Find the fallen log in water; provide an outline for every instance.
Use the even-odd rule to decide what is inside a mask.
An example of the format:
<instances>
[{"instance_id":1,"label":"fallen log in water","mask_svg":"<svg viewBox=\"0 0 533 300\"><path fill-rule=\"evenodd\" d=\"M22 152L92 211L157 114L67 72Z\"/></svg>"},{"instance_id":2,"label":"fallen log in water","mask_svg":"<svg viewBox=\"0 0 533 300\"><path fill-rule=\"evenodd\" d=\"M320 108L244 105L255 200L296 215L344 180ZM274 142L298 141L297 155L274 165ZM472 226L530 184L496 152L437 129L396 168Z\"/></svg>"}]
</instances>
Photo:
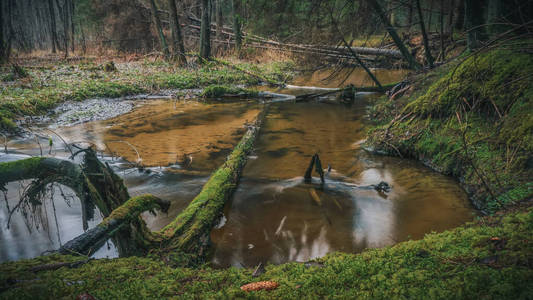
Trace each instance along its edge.
<instances>
[{"instance_id":1,"label":"fallen log in water","mask_svg":"<svg viewBox=\"0 0 533 300\"><path fill-rule=\"evenodd\" d=\"M156 249L164 257L172 256L172 252L189 255L187 263L192 263L202 261L206 253L211 230L219 219L226 201L230 198L237 186L241 172L246 163L249 154L252 150L254 142L258 135L262 121L269 106L266 106L257 118L255 124L250 126L240 141L229 156L224 164L214 172L199 194L193 199L186 209L181 212L174 220L159 232L163 239Z\"/></svg>"},{"instance_id":2,"label":"fallen log in water","mask_svg":"<svg viewBox=\"0 0 533 300\"><path fill-rule=\"evenodd\" d=\"M105 218L114 210L131 198L121 178L107 165L99 161L94 150L89 148L80 150L76 154L83 152L84 156L81 165L69 160L46 157L36 157L4 163L0 163L0 189L5 190L7 183L14 181L33 179L17 204L9 213L10 217L18 209L27 210L42 204L45 188L50 184L57 183L62 184L72 189L80 200L82 205L82 220L84 230L88 228L87 222L94 213L95 205ZM127 254L146 245L143 235L138 233L147 232L146 224L138 217L130 227L133 231L123 230L118 234L123 238L115 240L119 253Z\"/></svg>"},{"instance_id":3,"label":"fallen log in water","mask_svg":"<svg viewBox=\"0 0 533 300\"><path fill-rule=\"evenodd\" d=\"M159 209L165 212L169 209L170 203L148 194L131 198L122 205L116 209L98 225L63 245L58 251L60 254L87 254L91 250L97 250L93 247L108 239L122 227L130 224L130 222L138 220L138 216L145 211L152 211L155 209Z\"/></svg>"},{"instance_id":4,"label":"fallen log in water","mask_svg":"<svg viewBox=\"0 0 533 300\"><path fill-rule=\"evenodd\" d=\"M397 85L397 83L393 83L389 84L385 84L380 87L378 86L368 86L358 87L351 85L343 88L333 89L327 89L326 91L322 91L318 92L299 95L295 97L294 101L308 101L312 99L329 95L341 92L351 92L355 93L360 92L372 92L383 93L391 89ZM297 88L299 87L293 86L291 88Z\"/></svg>"}]
</instances>

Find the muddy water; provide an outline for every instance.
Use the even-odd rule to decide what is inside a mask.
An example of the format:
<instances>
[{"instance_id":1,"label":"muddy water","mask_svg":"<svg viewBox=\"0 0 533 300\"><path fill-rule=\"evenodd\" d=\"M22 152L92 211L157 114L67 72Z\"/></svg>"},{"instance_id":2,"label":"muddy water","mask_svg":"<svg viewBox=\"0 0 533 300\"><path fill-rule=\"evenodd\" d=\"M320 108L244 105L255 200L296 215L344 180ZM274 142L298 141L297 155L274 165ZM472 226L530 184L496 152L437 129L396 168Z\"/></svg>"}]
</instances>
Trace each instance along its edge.
<instances>
[{"instance_id":1,"label":"muddy water","mask_svg":"<svg viewBox=\"0 0 533 300\"><path fill-rule=\"evenodd\" d=\"M411 238L417 239L432 231L441 231L458 225L473 217L465 192L453 180L433 172L413 161L369 155L360 149L360 143L365 137L364 113L365 109L365 96L361 96L353 106L328 105L316 103L277 103L271 107L257 145L254 159L248 162L237 192L225 210L226 224L212 233L215 249L212 260L216 266L254 266L261 262L283 263L289 261L305 261L334 251L357 252L369 247L381 247ZM312 184L304 184L302 178L313 153L319 153L324 168L331 167L324 186L320 185L317 177ZM389 193L379 192L369 186L382 181L389 183L393 187ZM319 202L310 195L314 189L319 198Z\"/></svg>"},{"instance_id":2,"label":"muddy water","mask_svg":"<svg viewBox=\"0 0 533 300\"><path fill-rule=\"evenodd\" d=\"M358 252L365 248L388 245L410 238L419 238L430 231L441 231L458 225L473 218L465 194L453 180L435 173L413 161L369 155L360 149L360 143L365 137L365 102L373 95L367 94L359 96L354 105L348 106L319 103L275 103L271 105L255 151L250 158L235 196L225 207L224 220L211 234L214 245L212 261L215 266L253 266L260 262L304 261L334 251ZM168 100L152 100L129 113L112 119L53 129L68 142L83 141L93 143L107 154L104 159L123 177L131 195L150 193L172 202L169 213L154 217L144 216L150 228L156 230L169 223L197 194L213 170L220 165L244 132L245 124L253 120L262 107L255 102L208 104L193 102L176 103ZM69 196L69 191L54 190L56 224L51 201L41 214L48 219L48 229L30 233L21 215L14 214L10 230L6 230L7 208L4 202L0 202L0 261L32 257L59 247L59 237L64 242L82 233L79 200ZM303 184L301 178L313 153L319 153L324 167L331 166L324 187L316 179L310 184ZM16 159L22 154L37 155L41 152L33 138L9 141L10 155L0 155L0 161ZM294 80L294 84L303 86L336 87L341 79L322 81L328 73L319 71ZM41 149L48 154L48 136L53 139L52 156L67 157L68 153L57 136L41 128ZM19 198L19 183L10 183L7 201L12 209ZM114 257L118 254L111 242L96 252L95 257ZM366 85L364 73L359 70L351 74L346 83ZM397 73L378 72L378 78L384 82L398 81L402 71ZM388 193L378 192L368 185L387 181L392 187ZM101 219L97 213L90 225L94 226ZM285 89L285 93L301 93L294 89ZM134 165L142 165L146 168L140 172ZM68 201L61 195L67 194Z\"/></svg>"},{"instance_id":3,"label":"muddy water","mask_svg":"<svg viewBox=\"0 0 533 300\"><path fill-rule=\"evenodd\" d=\"M52 128L54 134L45 127L33 129L41 136L38 144L33 137L8 141L10 155L0 154L0 162L14 160L42 154L67 159L70 154L65 148L60 136L68 143L81 142L94 144L107 155L101 158L111 165L124 180L131 196L150 193L173 202L167 214L161 214L156 217L146 214L145 219L151 229L158 230L171 221L199 192L213 170L221 164L245 131L245 124L254 120L261 107L255 102L210 104L194 101L177 103L167 100L151 100L130 113L105 121L98 121L67 127ZM25 219L19 210L13 214L8 230L7 225L9 217L8 208L13 209L20 198L21 189L30 182L15 182L8 185L7 201L0 201L0 262L37 256L46 251L57 249L63 243L82 233L81 206L79 201L68 188L54 189L38 212L39 219ZM111 241L95 253L94 257L116 257L118 253ZM94 226L102 220L97 211L90 225ZM136 165L142 165L144 170L138 171ZM52 139L52 146L50 151L48 138ZM54 199L55 209L51 206Z\"/></svg>"}]
</instances>

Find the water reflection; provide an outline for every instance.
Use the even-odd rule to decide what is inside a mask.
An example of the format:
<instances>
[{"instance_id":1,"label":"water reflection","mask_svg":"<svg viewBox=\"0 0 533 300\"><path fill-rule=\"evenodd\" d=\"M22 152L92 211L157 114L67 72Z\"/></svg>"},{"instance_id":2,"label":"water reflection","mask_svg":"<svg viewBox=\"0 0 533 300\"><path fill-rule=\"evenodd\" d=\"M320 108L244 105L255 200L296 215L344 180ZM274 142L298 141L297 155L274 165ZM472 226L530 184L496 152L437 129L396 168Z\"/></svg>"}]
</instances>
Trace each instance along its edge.
<instances>
[{"instance_id":1,"label":"water reflection","mask_svg":"<svg viewBox=\"0 0 533 300\"><path fill-rule=\"evenodd\" d=\"M223 227L213 230L211 236L215 246L212 261L215 266L254 266L261 262L281 263L289 261L303 261L322 256L332 251L357 252L370 247L381 247L411 238L420 238L430 231L441 231L458 225L472 218L470 207L466 195L453 180L435 173L413 161L370 155L359 149L364 133L365 96L360 95L353 106L334 106L317 103L278 103L272 106L256 146L255 159L248 162L239 187L232 200L225 208L226 222ZM315 184L304 184L300 176L304 173L311 157L315 152L319 153L324 167L328 165L333 169L327 176L325 185L321 187L317 178ZM388 182L393 188L387 193L376 191L372 186L382 181ZM309 193L312 188L318 196L318 201Z\"/></svg>"}]
</instances>

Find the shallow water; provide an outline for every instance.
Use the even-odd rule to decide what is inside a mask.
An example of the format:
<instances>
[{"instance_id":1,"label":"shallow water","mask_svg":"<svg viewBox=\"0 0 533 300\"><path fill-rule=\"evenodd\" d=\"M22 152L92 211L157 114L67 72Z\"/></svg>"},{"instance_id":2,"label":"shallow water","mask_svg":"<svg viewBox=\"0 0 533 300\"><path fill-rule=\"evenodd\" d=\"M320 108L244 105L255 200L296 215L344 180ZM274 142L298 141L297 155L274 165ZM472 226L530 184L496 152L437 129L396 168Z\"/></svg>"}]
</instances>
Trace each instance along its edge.
<instances>
[{"instance_id":1,"label":"shallow water","mask_svg":"<svg viewBox=\"0 0 533 300\"><path fill-rule=\"evenodd\" d=\"M465 195L457 183L428 169L413 161L370 155L359 148L365 136L365 107L372 94L360 94L352 106L311 102L305 103L284 102L271 104L254 152L250 157L237 191L225 208L224 221L211 235L214 245L212 261L215 266L253 266L260 262L304 261L334 251L358 252L367 247L380 247L411 238L419 238L428 232L448 229L472 219L472 211ZM256 102L210 104L194 102L176 102L168 100L152 100L128 113L106 121L99 121L52 129L68 142L90 142L106 153L104 159L121 175L132 196L149 193L172 202L169 212L155 217L148 214L143 215L152 231L160 229L182 211L200 190L212 171L220 165L244 132L246 124L253 121L262 106ZM28 258L59 247L58 233L63 243L83 232L79 200L68 196L68 189L64 189L68 204L56 187L54 196L58 228L50 201L43 213L48 218L48 229L30 233L21 215L14 213L10 230L6 229L7 209L5 201L0 202L0 261ZM48 153L48 137L53 140L51 156L67 157L69 153L57 135L43 128L35 128L41 135L39 147L34 138L12 140L9 144L11 155L0 154L0 161L17 160L16 154L39 155L41 151ZM316 179L310 184L303 184L302 177L313 153L319 153L324 168L332 166L323 188ZM323 81L324 71L296 78L294 84L303 86L336 87L339 82ZM8 202L12 209L19 198L20 183L9 183ZM111 242L96 252L95 257L116 257L118 253ZM377 77L385 83L398 80L404 72L380 72ZM366 75L360 69L350 75L348 82L357 85L368 85L363 81ZM368 186L387 181L393 187L389 193L381 193ZM281 92L295 94L303 91L289 88ZM95 226L102 219L97 214L90 225ZM144 165L144 171L136 170L135 165ZM313 198L310 193L316 193L319 200Z\"/></svg>"},{"instance_id":2,"label":"shallow water","mask_svg":"<svg viewBox=\"0 0 533 300\"><path fill-rule=\"evenodd\" d=\"M465 193L452 179L438 174L411 160L369 155L358 148L364 136L364 121L365 101L362 95L353 106L329 105L314 103L276 103L271 107L258 141L254 157L246 166L239 187L232 200L225 208L226 223L222 228L213 230L211 236L215 246L212 261L217 266L254 266L261 262L283 263L289 261L305 261L334 251L357 252L369 247L381 247L412 238L417 239L432 231L440 231L457 226L472 218L472 212ZM313 184L304 184L302 178L313 153L318 153L324 167L332 166L323 189L316 177ZM378 184L382 180L393 186L389 193L378 192L368 185ZM310 194L313 188L321 200L319 204Z\"/></svg>"}]
</instances>

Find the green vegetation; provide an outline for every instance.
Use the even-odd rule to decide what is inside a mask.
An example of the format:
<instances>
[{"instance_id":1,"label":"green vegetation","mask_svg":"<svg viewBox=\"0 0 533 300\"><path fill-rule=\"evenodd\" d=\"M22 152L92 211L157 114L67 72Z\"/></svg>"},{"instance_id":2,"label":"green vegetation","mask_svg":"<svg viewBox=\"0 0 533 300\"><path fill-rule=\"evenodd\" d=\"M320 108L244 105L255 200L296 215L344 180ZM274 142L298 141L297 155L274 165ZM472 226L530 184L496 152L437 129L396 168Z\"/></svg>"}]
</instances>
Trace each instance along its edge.
<instances>
[{"instance_id":1,"label":"green vegetation","mask_svg":"<svg viewBox=\"0 0 533 300\"><path fill-rule=\"evenodd\" d=\"M370 114L379 126L371 131L367 144L379 150L383 150L391 154L415 157L441 172L460 179L477 207L492 212L527 198L533 194L533 171L531 157L533 150L533 87L529 78L533 70L533 62L529 54L511 50L495 50L466 58L463 62L440 68L427 75L419 75L411 81L417 83L412 94L393 101L383 98L370 110Z\"/></svg>"},{"instance_id":2,"label":"green vegetation","mask_svg":"<svg viewBox=\"0 0 533 300\"><path fill-rule=\"evenodd\" d=\"M102 97L118 97L142 93L153 93L165 89L188 89L199 88L214 85L254 85L260 83L260 79L237 69L215 63L208 63L197 69L188 69L178 67L174 64L162 61L146 62L119 63L115 64L117 71L108 72L110 63L103 65L97 65L90 61L84 61L76 65L62 64L57 66L34 68L28 71L29 75L22 81L15 81L14 84L5 85L0 94L0 129L9 130L15 127L13 120L18 116L39 115L54 107L59 103L68 100L81 101L89 98ZM236 63L237 67L250 73L256 73L273 80L281 81L289 79L291 72L287 72L294 66L292 62L275 62L256 65L245 63Z\"/></svg>"},{"instance_id":3,"label":"green vegetation","mask_svg":"<svg viewBox=\"0 0 533 300\"><path fill-rule=\"evenodd\" d=\"M0 296L5 299L29 299L46 295L50 298L72 298L83 293L89 293L99 299L130 298L248 298L286 298L299 299L329 297L375 299L408 298L423 298L468 299L477 298L500 299L526 299L533 295L533 272L530 266L533 255L533 210L528 211L488 217L447 232L428 234L421 240L404 242L391 247L368 250L358 255L337 253L328 255L311 264L295 263L267 266L265 273L256 278L251 277L253 269L230 269L218 270L204 266L198 269L170 267L159 259L132 257L128 258L93 260L77 268L64 267L57 270L33 272L32 267L61 262L84 261L83 257L62 256L56 255L0 264L0 288L5 290ZM272 280L281 284L276 290L245 293L238 288L244 284L263 280Z\"/></svg>"}]
</instances>

